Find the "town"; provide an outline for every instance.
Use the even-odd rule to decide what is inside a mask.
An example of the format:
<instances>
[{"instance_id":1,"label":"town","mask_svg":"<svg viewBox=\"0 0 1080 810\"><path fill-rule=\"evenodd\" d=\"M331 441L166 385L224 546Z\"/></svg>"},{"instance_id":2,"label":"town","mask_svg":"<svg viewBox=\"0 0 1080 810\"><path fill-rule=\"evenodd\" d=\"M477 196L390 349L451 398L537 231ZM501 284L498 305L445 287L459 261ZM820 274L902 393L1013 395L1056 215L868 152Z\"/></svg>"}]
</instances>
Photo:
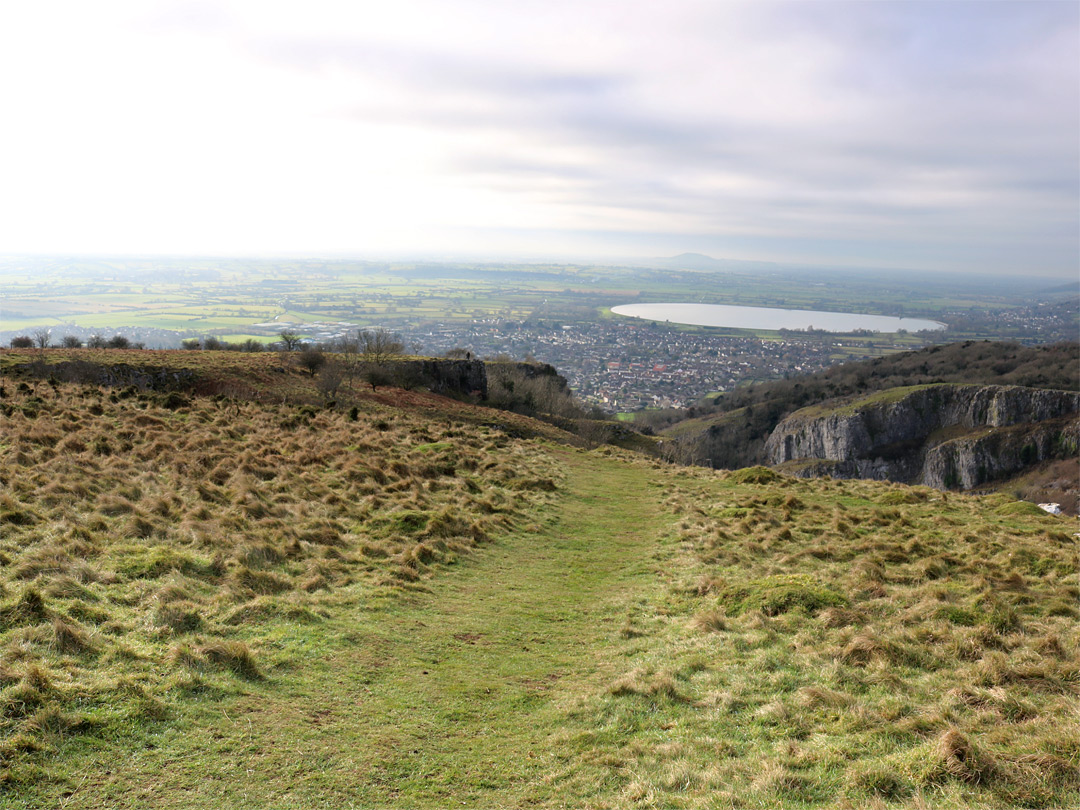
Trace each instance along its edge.
<instances>
[{"instance_id":1,"label":"town","mask_svg":"<svg viewBox=\"0 0 1080 810\"><path fill-rule=\"evenodd\" d=\"M819 370L837 361L838 353L848 357L839 340L823 339L818 335L797 337L789 336L776 340L714 335L701 331L684 331L666 324L620 319L562 325L554 329L494 319L477 321L468 327L457 325L436 328L423 333L403 333L408 340L422 344L426 353L438 354L464 347L479 356L506 356L539 360L556 367L582 401L609 411L628 411L654 407L682 407L709 393L729 390L738 384Z\"/></svg>"}]
</instances>

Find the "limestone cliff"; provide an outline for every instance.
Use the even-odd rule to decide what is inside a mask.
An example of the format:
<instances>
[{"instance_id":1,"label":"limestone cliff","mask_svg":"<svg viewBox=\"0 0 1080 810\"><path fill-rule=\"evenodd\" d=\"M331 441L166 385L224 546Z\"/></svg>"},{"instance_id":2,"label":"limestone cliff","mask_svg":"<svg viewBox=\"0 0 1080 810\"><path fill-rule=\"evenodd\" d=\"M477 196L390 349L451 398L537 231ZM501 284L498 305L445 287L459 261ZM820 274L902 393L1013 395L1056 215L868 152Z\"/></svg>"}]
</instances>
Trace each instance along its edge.
<instances>
[{"instance_id":1,"label":"limestone cliff","mask_svg":"<svg viewBox=\"0 0 1080 810\"><path fill-rule=\"evenodd\" d=\"M884 479L935 486L971 488L992 479L1012 474L1026 465L1068 453L1076 440L1076 415L1080 410L1080 393L1021 387L943 384L892 389L836 406L818 406L798 411L782 421L766 441L768 463L784 466L796 474L813 475L827 471L833 476Z\"/></svg>"}]
</instances>

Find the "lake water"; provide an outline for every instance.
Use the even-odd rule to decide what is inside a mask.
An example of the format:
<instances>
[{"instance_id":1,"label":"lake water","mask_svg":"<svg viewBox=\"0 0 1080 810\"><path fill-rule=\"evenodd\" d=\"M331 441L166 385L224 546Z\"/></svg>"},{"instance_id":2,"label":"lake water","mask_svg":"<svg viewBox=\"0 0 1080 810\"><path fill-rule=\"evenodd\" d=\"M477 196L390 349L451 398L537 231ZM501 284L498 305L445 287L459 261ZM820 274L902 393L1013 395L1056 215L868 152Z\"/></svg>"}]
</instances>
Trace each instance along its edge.
<instances>
[{"instance_id":1,"label":"lake water","mask_svg":"<svg viewBox=\"0 0 1080 810\"><path fill-rule=\"evenodd\" d=\"M830 332L845 333L860 330L888 333L904 330L909 332L946 329L946 324L931 320L860 314L758 307L680 303L622 305L613 307L611 311L620 315L656 321L668 321L681 324L760 330L806 330L811 328Z\"/></svg>"}]
</instances>

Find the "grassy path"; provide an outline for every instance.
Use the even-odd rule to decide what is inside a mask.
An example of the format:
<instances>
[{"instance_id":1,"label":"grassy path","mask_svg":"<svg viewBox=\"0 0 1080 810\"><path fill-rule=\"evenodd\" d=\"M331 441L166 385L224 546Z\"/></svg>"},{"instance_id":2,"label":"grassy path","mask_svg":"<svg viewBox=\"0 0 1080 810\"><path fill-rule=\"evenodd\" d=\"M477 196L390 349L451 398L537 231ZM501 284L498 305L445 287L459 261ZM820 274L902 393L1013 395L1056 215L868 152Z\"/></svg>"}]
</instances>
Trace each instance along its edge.
<instances>
[{"instance_id":1,"label":"grassy path","mask_svg":"<svg viewBox=\"0 0 1080 810\"><path fill-rule=\"evenodd\" d=\"M654 558L661 523L658 496L643 470L560 448L569 472L557 518L534 533L516 533L474 553L456 569L441 571L428 591L382 600L320 624L287 632L267 645L284 665L240 695L198 702L191 716L170 727L148 748L121 762L99 756L85 765L81 784L63 807L255 807L512 806L557 804L567 796L556 780L560 720L577 697L602 690L619 668L620 631L634 602L661 587Z\"/></svg>"}]
</instances>

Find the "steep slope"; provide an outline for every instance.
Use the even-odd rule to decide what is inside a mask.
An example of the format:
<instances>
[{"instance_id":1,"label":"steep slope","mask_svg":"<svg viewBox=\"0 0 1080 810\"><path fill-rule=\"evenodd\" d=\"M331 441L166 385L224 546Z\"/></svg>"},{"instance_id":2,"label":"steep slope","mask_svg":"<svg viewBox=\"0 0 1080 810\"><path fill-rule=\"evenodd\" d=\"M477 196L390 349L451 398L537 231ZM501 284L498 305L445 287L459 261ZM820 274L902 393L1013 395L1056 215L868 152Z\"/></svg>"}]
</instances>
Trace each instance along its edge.
<instances>
[{"instance_id":1,"label":"steep slope","mask_svg":"<svg viewBox=\"0 0 1080 810\"><path fill-rule=\"evenodd\" d=\"M895 388L941 383L1021 386L1075 391L1080 390L1080 343L1067 343L1039 346L1023 346L1007 342L968 341L835 366L822 372L739 388L680 412L663 413L644 417L669 442L669 451L675 458L688 463L708 459L717 468L737 468L766 462L765 441L781 420L803 408Z\"/></svg>"}]
</instances>

